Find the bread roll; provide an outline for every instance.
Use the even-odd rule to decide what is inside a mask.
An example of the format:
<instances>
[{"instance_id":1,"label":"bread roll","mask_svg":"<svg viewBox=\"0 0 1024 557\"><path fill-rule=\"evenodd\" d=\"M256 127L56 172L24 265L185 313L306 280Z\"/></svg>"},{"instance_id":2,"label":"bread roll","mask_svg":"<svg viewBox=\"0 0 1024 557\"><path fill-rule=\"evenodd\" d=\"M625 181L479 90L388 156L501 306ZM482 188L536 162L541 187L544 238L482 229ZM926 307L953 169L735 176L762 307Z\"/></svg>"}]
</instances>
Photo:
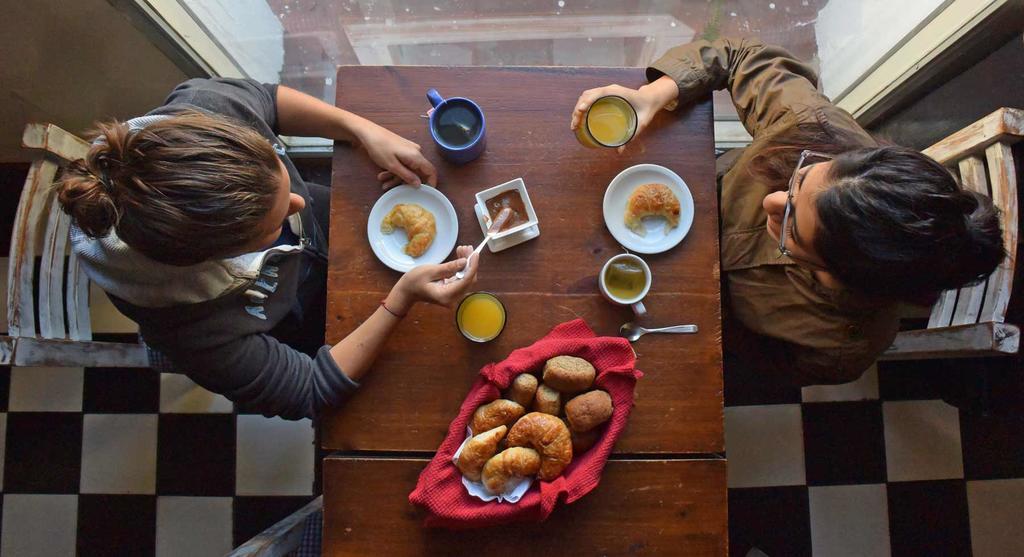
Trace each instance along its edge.
<instances>
[{"instance_id":1,"label":"bread roll","mask_svg":"<svg viewBox=\"0 0 1024 557\"><path fill-rule=\"evenodd\" d=\"M545 364L543 372L543 383L566 394L575 394L589 389L593 384L596 374L596 370L590 363L583 359L571 356L558 356L548 360Z\"/></svg>"},{"instance_id":2,"label":"bread roll","mask_svg":"<svg viewBox=\"0 0 1024 557\"><path fill-rule=\"evenodd\" d=\"M465 477L473 481L480 481L482 469L487 461L496 454L499 441L504 437L508 430L507 426L502 425L472 437L462 449L456 464Z\"/></svg>"},{"instance_id":3,"label":"bread roll","mask_svg":"<svg viewBox=\"0 0 1024 557\"><path fill-rule=\"evenodd\" d=\"M606 392L599 390L594 390L575 397L566 403L566 417L570 427L573 431L586 432L605 422L611 417L613 409L611 398Z\"/></svg>"},{"instance_id":4,"label":"bread roll","mask_svg":"<svg viewBox=\"0 0 1024 557\"><path fill-rule=\"evenodd\" d=\"M487 404L482 405L475 411L471 421L471 429L474 434L485 432L501 425L509 426L525 413L524 407L512 401L503 399L498 399Z\"/></svg>"},{"instance_id":5,"label":"bread roll","mask_svg":"<svg viewBox=\"0 0 1024 557\"><path fill-rule=\"evenodd\" d=\"M538 379L533 375L528 373L524 373L518 375L513 381L507 393L507 398L521 405L525 408L531 405L538 387Z\"/></svg>"},{"instance_id":6,"label":"bread roll","mask_svg":"<svg viewBox=\"0 0 1024 557\"><path fill-rule=\"evenodd\" d=\"M503 493L511 481L518 478L531 476L537 473L541 465L541 457L534 449L522 447L514 447L505 450L489 459L484 466L482 472L482 480L486 489L493 493Z\"/></svg>"},{"instance_id":7,"label":"bread roll","mask_svg":"<svg viewBox=\"0 0 1024 557\"><path fill-rule=\"evenodd\" d=\"M540 455L541 461L538 477L542 480L549 481L561 474L564 469L572 460L572 448L570 434L568 429L561 419L553 415L537 412L530 412L513 425L505 439L510 447L525 446L533 447Z\"/></svg>"},{"instance_id":8,"label":"bread roll","mask_svg":"<svg viewBox=\"0 0 1024 557\"><path fill-rule=\"evenodd\" d=\"M561 410L561 394L556 390L549 387L545 384L541 384L537 389L532 407L532 411L545 413L557 416Z\"/></svg>"}]
</instances>

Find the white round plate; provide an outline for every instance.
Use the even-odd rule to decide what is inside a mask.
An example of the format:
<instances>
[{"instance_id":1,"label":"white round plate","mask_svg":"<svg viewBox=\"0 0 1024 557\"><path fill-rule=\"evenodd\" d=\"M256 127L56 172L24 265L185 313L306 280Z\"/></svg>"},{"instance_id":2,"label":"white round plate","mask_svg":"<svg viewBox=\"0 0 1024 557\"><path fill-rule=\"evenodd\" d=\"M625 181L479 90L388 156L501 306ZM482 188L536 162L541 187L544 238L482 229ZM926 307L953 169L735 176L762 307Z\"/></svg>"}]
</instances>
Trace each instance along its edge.
<instances>
[{"instance_id":1,"label":"white round plate","mask_svg":"<svg viewBox=\"0 0 1024 557\"><path fill-rule=\"evenodd\" d=\"M458 220L453 205L443 194L433 187L425 185L417 187L401 185L389 190L382 195L371 209L367 225L367 237L373 252L382 263L395 270L403 273L423 264L434 264L444 262L455 246L458 235ZM415 258L408 255L403 251L407 241L407 237L403 229L397 229L390 234L381 233L381 222L396 205L405 203L416 203L434 215L437 233L433 242L422 256Z\"/></svg>"},{"instance_id":2,"label":"white round plate","mask_svg":"<svg viewBox=\"0 0 1024 557\"><path fill-rule=\"evenodd\" d=\"M676 173L662 166L653 164L640 164L628 168L619 173L610 183L605 193L603 204L604 219L608 229L616 240L624 247L634 252L646 254L661 253L674 247L686 236L692 224L694 211L694 204L692 196L686 184ZM674 229L667 229L667 222L662 217L651 217L643 219L646 235L642 236L629 229L623 221L629 197L637 187L650 183L660 183L666 185L676 196L680 203L680 222Z\"/></svg>"}]
</instances>

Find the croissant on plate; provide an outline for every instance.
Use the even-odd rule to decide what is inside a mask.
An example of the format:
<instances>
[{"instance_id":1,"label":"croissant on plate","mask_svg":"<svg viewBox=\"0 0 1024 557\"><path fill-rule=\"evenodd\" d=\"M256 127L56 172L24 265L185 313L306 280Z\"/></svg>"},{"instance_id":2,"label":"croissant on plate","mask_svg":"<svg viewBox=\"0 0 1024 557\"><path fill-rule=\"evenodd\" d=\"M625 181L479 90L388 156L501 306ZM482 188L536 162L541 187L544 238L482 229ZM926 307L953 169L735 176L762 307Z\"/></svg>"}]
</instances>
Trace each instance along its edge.
<instances>
[{"instance_id":1,"label":"croissant on plate","mask_svg":"<svg viewBox=\"0 0 1024 557\"><path fill-rule=\"evenodd\" d=\"M436 235L436 225L434 215L418 204L396 204L381 223L381 231L385 234L391 234L397 228L404 229L408 238L408 242L404 248L405 253L413 257L420 257L430 247Z\"/></svg>"},{"instance_id":2,"label":"croissant on plate","mask_svg":"<svg viewBox=\"0 0 1024 557\"><path fill-rule=\"evenodd\" d=\"M636 188L630 196L628 201L624 219L626 226L636 233L642 236L646 235L646 230L642 223L642 218L650 216L660 216L666 218L668 230L674 228L679 225L681 209L679 200L666 185L655 183L641 185Z\"/></svg>"}]
</instances>

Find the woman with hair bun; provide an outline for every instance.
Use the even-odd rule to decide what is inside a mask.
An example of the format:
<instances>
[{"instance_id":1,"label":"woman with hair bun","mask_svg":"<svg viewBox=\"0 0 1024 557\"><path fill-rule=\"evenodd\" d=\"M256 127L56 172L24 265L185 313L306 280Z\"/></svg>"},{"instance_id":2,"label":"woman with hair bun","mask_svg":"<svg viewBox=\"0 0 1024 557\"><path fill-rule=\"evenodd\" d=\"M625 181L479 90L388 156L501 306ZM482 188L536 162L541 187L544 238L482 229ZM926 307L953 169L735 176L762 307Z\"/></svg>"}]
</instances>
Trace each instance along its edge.
<instances>
[{"instance_id":1,"label":"woman with hair bun","mask_svg":"<svg viewBox=\"0 0 1024 557\"><path fill-rule=\"evenodd\" d=\"M892 342L898 329L897 303L931 304L944 289L958 288L986 278L1005 257L998 214L988 197L963 189L948 169L921 153L901 147L880 145L847 113L818 92L816 72L783 49L753 40L698 41L671 49L647 69L648 84L636 90L614 85L584 91L573 110L571 126L574 130L593 101L610 93L626 98L637 110L639 135L660 109L670 110L708 95L713 90L728 89L742 122L754 139L748 148L724 154L718 161L720 202L725 350L747 361L756 370L799 384L848 382L860 376Z\"/></svg>"},{"instance_id":2,"label":"woman with hair bun","mask_svg":"<svg viewBox=\"0 0 1024 557\"><path fill-rule=\"evenodd\" d=\"M359 144L382 170L378 177L386 188L401 182L416 185L436 184L436 172L416 144L358 116L283 86L246 79L191 79L176 88L161 107L127 122L100 123L87 158L71 163L57 185L59 204L72 217L71 244L88 276L104 290L120 311L138 323L155 368L186 373L197 383L251 410L292 419L313 417L326 407L339 405L352 394L391 332L418 301L450 306L475 282L476 258L463 281L445 281L466 265L471 246L459 246L456 260L440 265L422 265L402 276L374 312L346 338L333 346L324 346L327 228L329 221L329 188L304 182L277 141L277 135L319 136Z\"/></svg>"}]
</instances>

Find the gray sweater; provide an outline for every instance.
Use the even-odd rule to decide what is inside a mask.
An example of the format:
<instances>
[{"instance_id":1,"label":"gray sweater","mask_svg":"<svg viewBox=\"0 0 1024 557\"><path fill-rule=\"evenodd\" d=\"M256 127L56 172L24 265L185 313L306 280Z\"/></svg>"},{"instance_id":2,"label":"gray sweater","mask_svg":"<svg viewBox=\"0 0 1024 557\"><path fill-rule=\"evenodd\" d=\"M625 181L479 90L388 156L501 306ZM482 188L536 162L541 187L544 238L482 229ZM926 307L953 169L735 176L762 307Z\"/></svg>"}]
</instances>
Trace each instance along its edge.
<instances>
[{"instance_id":1,"label":"gray sweater","mask_svg":"<svg viewBox=\"0 0 1024 557\"><path fill-rule=\"evenodd\" d=\"M340 405L359 385L341 372L325 345L312 357L288 346L268 334L277 324L298 310L296 302L314 259L324 260L327 244L315 221L310 193L291 161L278 149L291 178L291 191L305 197L307 208L288 219L292 232L301 239L300 244L276 246L260 252L183 267L161 264L128 247L113 231L104 238L92 239L73 226L71 236L72 247L90 278L108 294L117 308L138 323L145 342L198 384L248 408L289 419L313 417L324 407ZM261 84L249 79L192 79L178 86L161 106L146 115L169 115L184 109L196 109L231 117L253 127L277 147L276 85Z\"/></svg>"}]
</instances>

